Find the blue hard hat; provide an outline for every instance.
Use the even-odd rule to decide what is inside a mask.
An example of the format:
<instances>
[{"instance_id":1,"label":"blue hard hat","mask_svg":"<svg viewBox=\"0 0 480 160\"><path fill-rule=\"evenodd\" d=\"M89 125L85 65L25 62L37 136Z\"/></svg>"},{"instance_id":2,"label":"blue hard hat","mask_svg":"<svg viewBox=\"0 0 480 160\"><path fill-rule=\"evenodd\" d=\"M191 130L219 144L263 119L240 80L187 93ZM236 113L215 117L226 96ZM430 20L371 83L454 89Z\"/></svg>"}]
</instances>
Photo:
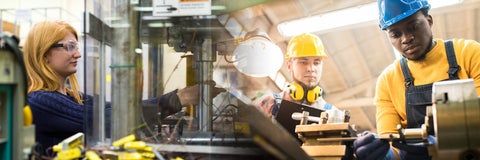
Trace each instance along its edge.
<instances>
[{"instance_id":1,"label":"blue hard hat","mask_svg":"<svg viewBox=\"0 0 480 160\"><path fill-rule=\"evenodd\" d=\"M384 30L388 27L406 18L420 10L426 8L426 9L430 9L430 5L427 0L378 0L379 16L379 25L382 30Z\"/></svg>"}]
</instances>

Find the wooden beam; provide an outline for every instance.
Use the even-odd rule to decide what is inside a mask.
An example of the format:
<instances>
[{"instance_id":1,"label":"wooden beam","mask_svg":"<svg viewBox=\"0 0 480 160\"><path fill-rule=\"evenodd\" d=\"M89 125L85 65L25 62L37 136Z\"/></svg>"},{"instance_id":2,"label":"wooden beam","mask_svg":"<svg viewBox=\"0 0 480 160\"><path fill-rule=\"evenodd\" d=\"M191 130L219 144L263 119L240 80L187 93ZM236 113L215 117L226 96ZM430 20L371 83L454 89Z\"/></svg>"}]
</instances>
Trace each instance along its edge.
<instances>
[{"instance_id":1,"label":"wooden beam","mask_svg":"<svg viewBox=\"0 0 480 160\"><path fill-rule=\"evenodd\" d=\"M340 92L328 94L326 100L334 104L335 104L339 103L345 99L349 98L355 95L368 90L369 89L373 89L375 88L376 78L377 77L373 78L372 78L364 82L349 88L347 90Z\"/></svg>"},{"instance_id":2,"label":"wooden beam","mask_svg":"<svg viewBox=\"0 0 480 160\"><path fill-rule=\"evenodd\" d=\"M374 106L374 97L367 97L363 98L357 98L347 99L333 104L339 108L345 108L362 107L369 107Z\"/></svg>"}]
</instances>

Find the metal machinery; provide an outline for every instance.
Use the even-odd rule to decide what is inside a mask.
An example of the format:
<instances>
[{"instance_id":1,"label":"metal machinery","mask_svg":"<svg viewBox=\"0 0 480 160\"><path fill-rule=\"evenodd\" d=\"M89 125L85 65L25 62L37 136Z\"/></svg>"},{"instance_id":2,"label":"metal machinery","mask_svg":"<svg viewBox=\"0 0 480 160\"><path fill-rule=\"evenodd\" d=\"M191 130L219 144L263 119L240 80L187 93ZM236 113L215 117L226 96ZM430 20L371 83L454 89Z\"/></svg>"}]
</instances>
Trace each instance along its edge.
<instances>
[{"instance_id":1,"label":"metal machinery","mask_svg":"<svg viewBox=\"0 0 480 160\"><path fill-rule=\"evenodd\" d=\"M477 95L473 79L467 79L465 80L459 80L443 81L434 83L432 96L433 102L433 106L428 106L425 121L421 128L403 128L399 125L398 134L380 135L380 139L392 141L401 141L411 145L422 145L428 148L430 156L434 159L447 160L453 159L466 160L475 160L480 159L480 118L480 99ZM352 141L356 139L356 130L348 122L348 111L345 115L345 123L327 123L328 115L323 111L321 117L309 116L308 111L303 113L293 113L292 118L300 121L296 128L298 135L303 141L302 148L310 157L317 159L353 159ZM429 136L436 136L436 142L429 141ZM306 124L307 121L318 122L313 124Z\"/></svg>"},{"instance_id":2,"label":"metal machinery","mask_svg":"<svg viewBox=\"0 0 480 160\"><path fill-rule=\"evenodd\" d=\"M99 69L100 75L105 74L101 71L108 69L112 69L112 123L110 136L104 129L103 122L108 121L102 114L105 93L98 93L98 107L92 122L87 122L87 128L92 130L85 134L86 148L97 151L103 156L110 156L120 158L125 153L134 151L125 148L126 142L143 141L151 148L157 159L171 159L175 158L200 159L309 159L308 155L300 148L300 144L289 133L266 117L253 106L249 105L250 99L232 92L223 95L228 103L217 106L221 111L214 112L212 92L214 85L212 77L213 65L218 55L231 53L234 48L234 39L219 21L217 15L265 2L267 1L245 1L243 5L238 6L226 1L216 1L212 3L222 3L229 8L225 12L202 16L156 17L150 12L135 11L136 8L152 6L152 1L146 0L136 4L128 3L118 3L115 11L120 20L106 23L100 18L92 14L87 15L87 35L100 43L99 52L105 51L103 45L111 46L113 54L109 67ZM137 95L141 92L138 80L142 76L137 70L140 65L137 59L135 49L141 48L139 43L148 44L150 56L158 58L148 64L144 64L152 67L152 73L143 73L155 78L161 77L162 65L154 61L161 61L165 53L161 51L166 44L178 52L186 53L190 51L191 55L178 55L187 59L187 74L185 78L187 85L200 85L199 95L201 102L198 106L190 107L172 116L162 119L157 106L137 107L141 98ZM165 81L161 78L152 80L154 92L150 96L159 96L164 93L162 86L155 84ZM105 66L102 52L93 60L99 62L94 67ZM152 21L170 25L166 27L156 28L147 27ZM104 147L111 144L107 139L114 141L113 146ZM85 46L92 45L89 41ZM87 52L85 58L90 58ZM105 86L104 83L97 86Z\"/></svg>"},{"instance_id":3,"label":"metal machinery","mask_svg":"<svg viewBox=\"0 0 480 160\"><path fill-rule=\"evenodd\" d=\"M34 142L34 127L31 123L31 119L27 120L24 120L24 107L26 107L26 86L25 66L24 68L22 53L18 46L18 40L16 40L11 36L0 33L0 159L27 159ZM26 123L30 123L27 125L23 125Z\"/></svg>"},{"instance_id":4,"label":"metal machinery","mask_svg":"<svg viewBox=\"0 0 480 160\"><path fill-rule=\"evenodd\" d=\"M453 80L437 82L433 83L432 96L433 105L427 107L426 113L425 122L420 128L403 128L399 127L398 133L385 138L401 140L409 144L417 144L422 143L426 146L432 159L448 160L452 159L467 160L475 160L480 159L480 139L478 135L480 135L480 97L478 97L473 79L466 79L462 80ZM431 142L428 136L436 136L436 142Z\"/></svg>"},{"instance_id":5,"label":"metal machinery","mask_svg":"<svg viewBox=\"0 0 480 160\"><path fill-rule=\"evenodd\" d=\"M298 137L302 140L303 143L301 147L308 155L314 159L339 159L337 160L346 159L354 159L354 152L352 143L356 136L357 131L355 130L354 126L349 123L349 119L350 119L348 111L344 111L344 118L343 123L328 123L328 115L325 111L321 113L320 117L309 116L309 112L297 113L292 114L292 119L300 120L300 124L296 126L295 132L298 133ZM307 121L312 121L317 123L314 124L307 124Z\"/></svg>"},{"instance_id":6,"label":"metal machinery","mask_svg":"<svg viewBox=\"0 0 480 160\"><path fill-rule=\"evenodd\" d=\"M437 142L434 147L432 155L434 159L467 159L471 160L480 158L480 100L475 89L475 85L472 79L463 80L447 81L434 83L433 94L433 104L432 108L433 126L434 131L437 138Z\"/></svg>"}]
</instances>

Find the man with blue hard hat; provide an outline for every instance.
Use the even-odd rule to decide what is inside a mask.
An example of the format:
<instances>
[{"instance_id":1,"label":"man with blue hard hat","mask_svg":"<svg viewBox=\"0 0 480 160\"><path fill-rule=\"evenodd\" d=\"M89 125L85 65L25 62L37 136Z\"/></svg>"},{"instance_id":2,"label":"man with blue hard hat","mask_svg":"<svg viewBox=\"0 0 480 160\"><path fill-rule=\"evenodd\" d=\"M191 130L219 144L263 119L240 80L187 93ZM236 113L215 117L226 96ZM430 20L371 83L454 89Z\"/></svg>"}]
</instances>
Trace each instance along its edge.
<instances>
[{"instance_id":1,"label":"man with blue hard hat","mask_svg":"<svg viewBox=\"0 0 480 160\"><path fill-rule=\"evenodd\" d=\"M375 96L377 131L379 135L386 135L398 133L397 125L400 124L402 128L420 128L425 121L426 107L432 104L432 84L438 81L470 78L474 80L477 93L480 96L480 44L474 40L458 39L445 40L433 38L432 32L433 18L429 13L430 5L427 0L378 0L379 16L379 27L386 32L392 45L404 57L395 61L384 70L377 80ZM379 140L377 134L370 132L366 132L353 143L357 159L366 159L370 160L381 159L431 159L426 146L416 146L394 141L390 144L387 140Z\"/></svg>"}]
</instances>

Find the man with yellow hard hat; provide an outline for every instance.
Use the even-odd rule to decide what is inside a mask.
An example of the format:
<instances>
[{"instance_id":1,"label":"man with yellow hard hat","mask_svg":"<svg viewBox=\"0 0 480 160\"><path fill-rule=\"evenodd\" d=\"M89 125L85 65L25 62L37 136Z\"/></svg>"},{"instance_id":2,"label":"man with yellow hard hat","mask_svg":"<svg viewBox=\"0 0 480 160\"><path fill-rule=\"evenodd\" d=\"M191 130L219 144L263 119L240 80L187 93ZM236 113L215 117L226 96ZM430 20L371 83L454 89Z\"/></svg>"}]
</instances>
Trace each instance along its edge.
<instances>
[{"instance_id":1,"label":"man with yellow hard hat","mask_svg":"<svg viewBox=\"0 0 480 160\"><path fill-rule=\"evenodd\" d=\"M315 35L307 33L303 33L292 38L289 42L286 55L285 55L287 67L293 78L293 81L284 88L282 92L271 95L266 95L257 99L255 103L266 113L274 119L278 110L282 99L306 105L327 111L329 114L329 122L335 122L340 120L343 115L336 114L339 110L331 104L326 102L322 97L322 90L319 84L321 78L323 66L322 68L323 61L327 56L324 50L324 47L319 37ZM334 115L339 115L338 118Z\"/></svg>"}]
</instances>

